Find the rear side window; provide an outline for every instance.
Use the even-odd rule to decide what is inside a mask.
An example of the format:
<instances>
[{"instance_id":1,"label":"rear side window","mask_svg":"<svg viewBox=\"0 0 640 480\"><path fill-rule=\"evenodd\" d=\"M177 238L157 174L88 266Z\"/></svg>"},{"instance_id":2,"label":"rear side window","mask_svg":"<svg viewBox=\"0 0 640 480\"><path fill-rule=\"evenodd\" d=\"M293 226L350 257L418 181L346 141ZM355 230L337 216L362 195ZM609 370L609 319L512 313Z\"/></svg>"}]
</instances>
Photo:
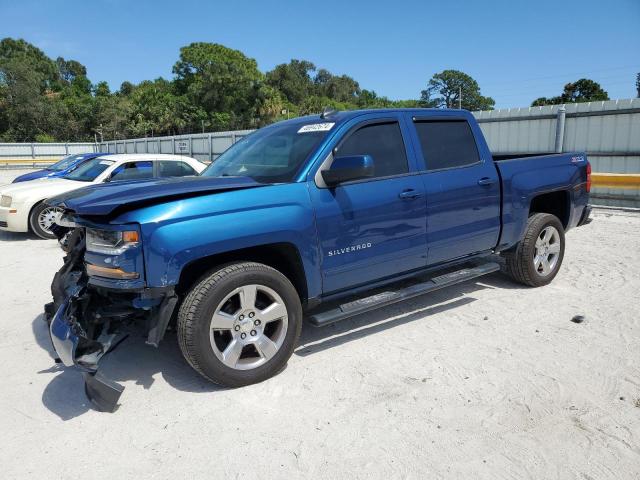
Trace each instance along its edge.
<instances>
[{"instance_id":1,"label":"rear side window","mask_svg":"<svg viewBox=\"0 0 640 480\"><path fill-rule=\"evenodd\" d=\"M479 156L474 138L468 122L463 121L419 121L414 123L419 138L426 167L428 171L472 165L479 162Z\"/></svg>"},{"instance_id":2,"label":"rear side window","mask_svg":"<svg viewBox=\"0 0 640 480\"><path fill-rule=\"evenodd\" d=\"M130 162L122 164L113 171L111 175L111 181L115 181L132 180L149 178L153 178L153 167L151 161L141 161L137 162Z\"/></svg>"},{"instance_id":3,"label":"rear side window","mask_svg":"<svg viewBox=\"0 0 640 480\"><path fill-rule=\"evenodd\" d=\"M373 158L375 177L382 177L401 174L409 172L406 154L400 128L397 122L390 123L367 125L357 130L347 138L343 144L339 147L336 156L369 155Z\"/></svg>"},{"instance_id":4,"label":"rear side window","mask_svg":"<svg viewBox=\"0 0 640 480\"><path fill-rule=\"evenodd\" d=\"M176 177L192 175L197 175L197 173L191 166L184 162L178 161L158 161L158 173L160 177Z\"/></svg>"}]
</instances>

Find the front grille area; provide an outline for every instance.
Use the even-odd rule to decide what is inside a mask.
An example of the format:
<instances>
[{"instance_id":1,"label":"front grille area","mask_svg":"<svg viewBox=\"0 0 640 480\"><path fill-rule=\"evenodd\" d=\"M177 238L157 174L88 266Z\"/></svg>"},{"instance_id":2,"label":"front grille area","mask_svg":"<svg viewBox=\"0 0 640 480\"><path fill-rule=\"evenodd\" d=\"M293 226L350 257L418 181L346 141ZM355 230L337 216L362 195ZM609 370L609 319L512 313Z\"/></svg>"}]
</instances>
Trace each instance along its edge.
<instances>
[{"instance_id":1,"label":"front grille area","mask_svg":"<svg viewBox=\"0 0 640 480\"><path fill-rule=\"evenodd\" d=\"M0 227L8 227L8 225L6 221L0 221Z\"/></svg>"}]
</instances>

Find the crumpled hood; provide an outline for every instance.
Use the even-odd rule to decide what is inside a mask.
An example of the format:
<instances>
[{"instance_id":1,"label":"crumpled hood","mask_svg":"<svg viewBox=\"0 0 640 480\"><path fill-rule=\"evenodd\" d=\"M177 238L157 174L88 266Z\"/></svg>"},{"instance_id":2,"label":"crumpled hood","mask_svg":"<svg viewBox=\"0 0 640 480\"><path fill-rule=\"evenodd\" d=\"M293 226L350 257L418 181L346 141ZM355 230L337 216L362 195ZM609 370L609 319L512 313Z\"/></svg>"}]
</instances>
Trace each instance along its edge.
<instances>
[{"instance_id":1,"label":"crumpled hood","mask_svg":"<svg viewBox=\"0 0 640 480\"><path fill-rule=\"evenodd\" d=\"M79 215L96 216L108 216L122 211L172 200L211 193L263 186L249 177L178 177L173 178L115 182L90 186L51 198L46 202L50 205L62 207L66 210Z\"/></svg>"}]
</instances>

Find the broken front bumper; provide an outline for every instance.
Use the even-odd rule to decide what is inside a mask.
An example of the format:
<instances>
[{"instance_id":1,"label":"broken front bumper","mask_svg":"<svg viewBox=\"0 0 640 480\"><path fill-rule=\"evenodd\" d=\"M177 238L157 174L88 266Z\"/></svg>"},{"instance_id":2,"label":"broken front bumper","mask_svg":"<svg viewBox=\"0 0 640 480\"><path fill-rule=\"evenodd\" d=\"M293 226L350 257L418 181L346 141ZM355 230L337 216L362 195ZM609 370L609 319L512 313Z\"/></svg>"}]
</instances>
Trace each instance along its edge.
<instances>
[{"instance_id":1,"label":"broken front bumper","mask_svg":"<svg viewBox=\"0 0 640 480\"><path fill-rule=\"evenodd\" d=\"M118 343L113 341L117 338L116 334L101 335L100 341L94 341L88 338L80 324L74 316L77 311L78 293L76 292L61 304L51 320L49 329L53 347L61 362L68 367L76 366L83 370L85 385L85 393L96 409L100 411L113 412L116 408L124 387L98 373L98 361Z\"/></svg>"},{"instance_id":2,"label":"broken front bumper","mask_svg":"<svg viewBox=\"0 0 640 480\"><path fill-rule=\"evenodd\" d=\"M67 313L70 307L70 302L68 299L59 307L50 324L50 333L53 346L60 360L65 366L70 367L75 365L84 370L85 394L98 411L112 412L116 409L120 397L125 388L121 385L108 379L97 372L97 359L95 365L89 365L78 362L76 356L82 333L78 331L78 325L68 318Z\"/></svg>"},{"instance_id":3,"label":"broken front bumper","mask_svg":"<svg viewBox=\"0 0 640 480\"><path fill-rule=\"evenodd\" d=\"M98 410L111 412L115 410L119 397L125 388L107 379L98 373L98 364L102 357L113 350L127 335L123 333L127 325L139 322L147 323L147 343L156 346L162 338L178 301L173 288L151 289L144 288L131 290L96 286L91 284L84 263L84 240L82 236L72 238L73 244L63 266L56 274L51 286L53 302L45 306L45 317L48 323L52 343L61 363L68 367L77 367L84 372L86 394Z\"/></svg>"},{"instance_id":4,"label":"broken front bumper","mask_svg":"<svg viewBox=\"0 0 640 480\"><path fill-rule=\"evenodd\" d=\"M75 330L73 323L69 322L66 316L67 309L69 308L69 301L67 300L59 307L52 320L50 326L50 332L52 343L56 353L63 364L68 367L75 365L75 355L79 341L79 338Z\"/></svg>"}]
</instances>

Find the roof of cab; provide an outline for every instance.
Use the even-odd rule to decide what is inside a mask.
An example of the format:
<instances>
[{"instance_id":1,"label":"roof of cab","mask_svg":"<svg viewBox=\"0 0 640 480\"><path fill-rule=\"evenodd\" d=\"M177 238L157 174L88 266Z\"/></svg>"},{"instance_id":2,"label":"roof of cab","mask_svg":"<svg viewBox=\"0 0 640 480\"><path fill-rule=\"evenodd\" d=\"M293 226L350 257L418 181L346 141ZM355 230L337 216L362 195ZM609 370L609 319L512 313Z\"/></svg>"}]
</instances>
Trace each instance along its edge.
<instances>
[{"instance_id":1,"label":"roof of cab","mask_svg":"<svg viewBox=\"0 0 640 480\"><path fill-rule=\"evenodd\" d=\"M406 113L418 115L436 115L440 116L447 115L457 115L467 117L472 115L468 110L460 109L424 108L386 108L384 109L366 109L342 111L335 111L329 112L323 116L319 114L310 115L277 122L277 124L302 124L314 122L332 122L340 123L365 114L377 114L381 116L391 113Z\"/></svg>"}]
</instances>

